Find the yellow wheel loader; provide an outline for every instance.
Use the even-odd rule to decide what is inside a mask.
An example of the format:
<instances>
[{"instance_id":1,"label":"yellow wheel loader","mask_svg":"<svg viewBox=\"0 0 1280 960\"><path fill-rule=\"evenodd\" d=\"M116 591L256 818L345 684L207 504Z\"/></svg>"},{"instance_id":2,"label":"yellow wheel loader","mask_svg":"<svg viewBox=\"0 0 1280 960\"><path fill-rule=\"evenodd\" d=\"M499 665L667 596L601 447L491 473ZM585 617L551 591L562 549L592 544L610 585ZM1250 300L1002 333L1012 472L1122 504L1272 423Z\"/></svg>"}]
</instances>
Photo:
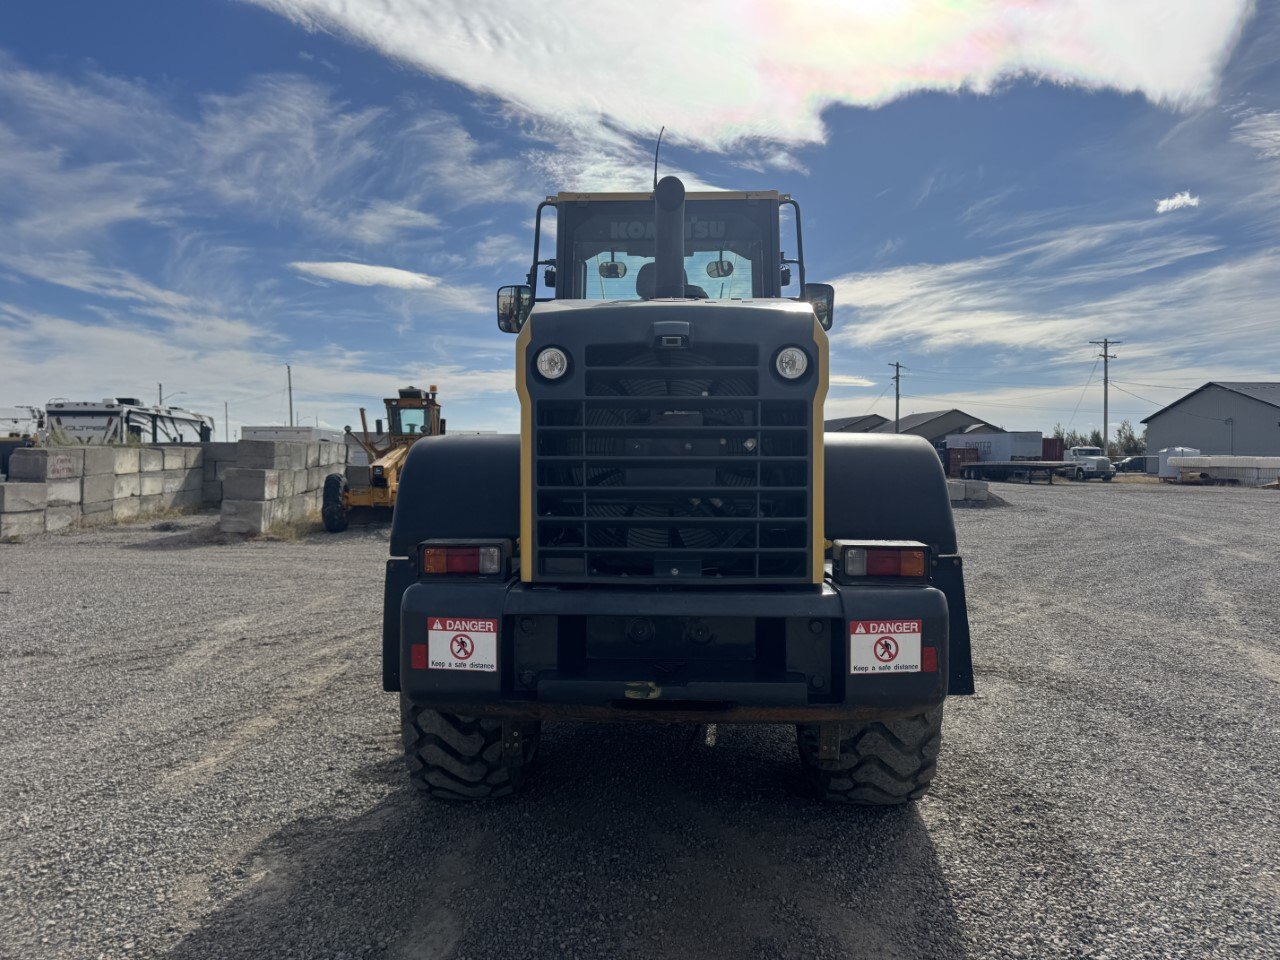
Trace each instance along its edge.
<instances>
[{"instance_id":1,"label":"yellow wheel loader","mask_svg":"<svg viewBox=\"0 0 1280 960\"><path fill-rule=\"evenodd\" d=\"M348 425L345 432L368 454L367 476L360 467L328 475L324 485L322 511L324 526L331 532L341 532L347 528L353 511L358 510L366 517L390 520L396 501L402 468L410 448L420 437L443 435L446 427L436 395L437 387L433 384L426 390L412 386L399 389L397 397L385 398L386 418L385 432L381 419L376 421L374 435L370 436L365 409L360 408L362 433L356 435Z\"/></svg>"}]
</instances>

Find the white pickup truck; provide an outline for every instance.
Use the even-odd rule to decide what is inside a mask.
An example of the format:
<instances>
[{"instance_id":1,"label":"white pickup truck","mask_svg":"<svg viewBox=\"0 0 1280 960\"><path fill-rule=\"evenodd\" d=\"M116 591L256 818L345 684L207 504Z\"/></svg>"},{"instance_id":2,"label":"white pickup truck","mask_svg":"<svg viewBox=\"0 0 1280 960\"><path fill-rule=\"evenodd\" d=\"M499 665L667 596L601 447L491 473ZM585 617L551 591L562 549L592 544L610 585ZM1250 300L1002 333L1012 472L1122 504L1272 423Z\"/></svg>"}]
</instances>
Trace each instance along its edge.
<instances>
[{"instance_id":1,"label":"white pickup truck","mask_svg":"<svg viewBox=\"0 0 1280 960\"><path fill-rule=\"evenodd\" d=\"M1080 481L1098 478L1110 483L1115 474L1115 469L1110 459L1104 455L1098 446L1076 446L1068 449L1064 458L1070 465L1060 471L1062 475Z\"/></svg>"}]
</instances>

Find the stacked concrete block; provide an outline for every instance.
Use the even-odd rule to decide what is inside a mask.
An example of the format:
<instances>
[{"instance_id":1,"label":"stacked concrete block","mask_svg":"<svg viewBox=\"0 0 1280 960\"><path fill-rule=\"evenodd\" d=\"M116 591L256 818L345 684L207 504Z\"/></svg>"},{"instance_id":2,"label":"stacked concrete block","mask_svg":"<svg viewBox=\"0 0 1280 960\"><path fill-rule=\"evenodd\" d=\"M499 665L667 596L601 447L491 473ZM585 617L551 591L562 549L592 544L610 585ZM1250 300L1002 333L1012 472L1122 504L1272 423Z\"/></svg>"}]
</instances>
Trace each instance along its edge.
<instances>
[{"instance_id":1,"label":"stacked concrete block","mask_svg":"<svg viewBox=\"0 0 1280 960\"><path fill-rule=\"evenodd\" d=\"M82 490L80 523L87 524L107 522L113 519L113 506L116 490L116 448L87 446L83 448L84 472L82 479Z\"/></svg>"},{"instance_id":2,"label":"stacked concrete block","mask_svg":"<svg viewBox=\"0 0 1280 960\"><path fill-rule=\"evenodd\" d=\"M321 442L241 440L235 465L224 470L221 480L223 497L220 524L224 532L256 534L266 533L274 526L317 518L320 508L324 479L330 472L342 472L346 451L345 445ZM208 483L208 453L206 449L205 474Z\"/></svg>"},{"instance_id":3,"label":"stacked concrete block","mask_svg":"<svg viewBox=\"0 0 1280 960\"><path fill-rule=\"evenodd\" d=\"M223 443L216 442L204 444L199 451L202 474L202 502L207 505L219 505L223 499L222 485L226 471L237 466L237 451L240 444L228 442Z\"/></svg>"},{"instance_id":4,"label":"stacked concrete block","mask_svg":"<svg viewBox=\"0 0 1280 960\"><path fill-rule=\"evenodd\" d=\"M987 481L975 480L947 479L949 498L953 506L985 506L989 499L989 485Z\"/></svg>"},{"instance_id":5,"label":"stacked concrete block","mask_svg":"<svg viewBox=\"0 0 1280 960\"><path fill-rule=\"evenodd\" d=\"M17 537L45 532L45 516L47 504L45 482L10 480L0 484L0 538Z\"/></svg>"}]
</instances>

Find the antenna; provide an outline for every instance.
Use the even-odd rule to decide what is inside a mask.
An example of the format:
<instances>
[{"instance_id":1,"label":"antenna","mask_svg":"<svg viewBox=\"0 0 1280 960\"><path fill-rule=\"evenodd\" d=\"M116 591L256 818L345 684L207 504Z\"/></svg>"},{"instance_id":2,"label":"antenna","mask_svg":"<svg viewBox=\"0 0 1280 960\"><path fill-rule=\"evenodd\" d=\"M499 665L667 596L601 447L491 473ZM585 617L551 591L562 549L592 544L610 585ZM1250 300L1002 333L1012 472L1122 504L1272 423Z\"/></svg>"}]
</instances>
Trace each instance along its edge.
<instances>
[{"instance_id":1,"label":"antenna","mask_svg":"<svg viewBox=\"0 0 1280 960\"><path fill-rule=\"evenodd\" d=\"M653 185L654 190L656 191L658 179L657 173L658 169L658 158L663 135L665 131L665 124L660 131L655 148L654 162Z\"/></svg>"}]
</instances>

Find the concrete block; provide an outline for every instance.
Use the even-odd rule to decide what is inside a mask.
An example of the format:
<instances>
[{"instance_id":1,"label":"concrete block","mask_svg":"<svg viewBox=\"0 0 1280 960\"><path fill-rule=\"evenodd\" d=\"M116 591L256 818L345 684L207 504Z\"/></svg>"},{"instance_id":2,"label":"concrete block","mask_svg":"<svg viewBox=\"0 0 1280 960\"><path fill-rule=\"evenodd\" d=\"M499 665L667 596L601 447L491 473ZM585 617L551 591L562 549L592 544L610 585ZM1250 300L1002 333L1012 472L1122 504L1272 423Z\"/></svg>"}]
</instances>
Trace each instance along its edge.
<instances>
[{"instance_id":1,"label":"concrete block","mask_svg":"<svg viewBox=\"0 0 1280 960\"><path fill-rule=\"evenodd\" d=\"M278 441L252 440L241 440L238 444L235 466L250 469L291 469L289 451L290 443Z\"/></svg>"},{"instance_id":2,"label":"concrete block","mask_svg":"<svg viewBox=\"0 0 1280 960\"><path fill-rule=\"evenodd\" d=\"M328 466L317 466L308 469L307 474L306 491L312 491L322 489L325 477L327 476L328 470Z\"/></svg>"},{"instance_id":3,"label":"concrete block","mask_svg":"<svg viewBox=\"0 0 1280 960\"><path fill-rule=\"evenodd\" d=\"M229 533L258 534L265 533L273 523L273 507L271 501L259 500L224 500L221 507L219 525L221 531Z\"/></svg>"},{"instance_id":4,"label":"concrete block","mask_svg":"<svg viewBox=\"0 0 1280 960\"><path fill-rule=\"evenodd\" d=\"M97 524L112 521L114 500L105 500L97 502L81 504L81 523L87 525Z\"/></svg>"},{"instance_id":5,"label":"concrete block","mask_svg":"<svg viewBox=\"0 0 1280 960\"><path fill-rule=\"evenodd\" d=\"M291 470L283 470L278 472L278 485L276 493L276 498L286 498L293 495L294 489L294 472Z\"/></svg>"},{"instance_id":6,"label":"concrete block","mask_svg":"<svg viewBox=\"0 0 1280 960\"><path fill-rule=\"evenodd\" d=\"M137 520L140 512L140 497L133 496L116 499L112 503L112 519L119 521Z\"/></svg>"},{"instance_id":7,"label":"concrete block","mask_svg":"<svg viewBox=\"0 0 1280 960\"><path fill-rule=\"evenodd\" d=\"M239 446L238 442L209 442L201 444L198 448L201 452L203 461L214 460L232 460L236 459Z\"/></svg>"},{"instance_id":8,"label":"concrete block","mask_svg":"<svg viewBox=\"0 0 1280 960\"><path fill-rule=\"evenodd\" d=\"M108 475L115 473L116 449L111 447L99 446L85 446L82 451L84 476Z\"/></svg>"},{"instance_id":9,"label":"concrete block","mask_svg":"<svg viewBox=\"0 0 1280 960\"><path fill-rule=\"evenodd\" d=\"M21 513L44 510L47 504L47 485L43 482L28 482L13 481L0 484L0 513Z\"/></svg>"},{"instance_id":10,"label":"concrete block","mask_svg":"<svg viewBox=\"0 0 1280 960\"><path fill-rule=\"evenodd\" d=\"M958 502L965 500L966 481L959 479L948 479L947 483L949 498L951 502Z\"/></svg>"},{"instance_id":11,"label":"concrete block","mask_svg":"<svg viewBox=\"0 0 1280 960\"><path fill-rule=\"evenodd\" d=\"M167 494L176 492L182 489L187 481L188 472L184 467L183 469L165 470L161 476L162 482L161 492ZM203 476L197 471L191 471L198 475Z\"/></svg>"},{"instance_id":12,"label":"concrete block","mask_svg":"<svg viewBox=\"0 0 1280 960\"><path fill-rule=\"evenodd\" d=\"M153 473L143 473L138 476L139 486L139 495L145 497L158 495L164 492L164 487L165 477L163 472L157 472Z\"/></svg>"},{"instance_id":13,"label":"concrete block","mask_svg":"<svg viewBox=\"0 0 1280 960\"><path fill-rule=\"evenodd\" d=\"M988 500L989 496L989 486L987 481L975 480L965 480L965 499L969 501L978 502L984 502Z\"/></svg>"},{"instance_id":14,"label":"concrete block","mask_svg":"<svg viewBox=\"0 0 1280 960\"><path fill-rule=\"evenodd\" d=\"M294 442L287 444L287 451L289 462L289 469L296 471L306 469L308 465L308 449L311 444Z\"/></svg>"},{"instance_id":15,"label":"concrete block","mask_svg":"<svg viewBox=\"0 0 1280 960\"><path fill-rule=\"evenodd\" d=\"M158 448L150 447L139 448L139 471L149 473L162 471L165 467L164 460L164 451Z\"/></svg>"},{"instance_id":16,"label":"concrete block","mask_svg":"<svg viewBox=\"0 0 1280 960\"><path fill-rule=\"evenodd\" d=\"M82 481L82 504L109 502L115 498L116 478L114 474L106 474L86 475Z\"/></svg>"},{"instance_id":17,"label":"concrete block","mask_svg":"<svg viewBox=\"0 0 1280 960\"><path fill-rule=\"evenodd\" d=\"M78 506L82 500L82 478L76 477L69 479L51 479L46 484L46 500L49 507L72 505Z\"/></svg>"},{"instance_id":18,"label":"concrete block","mask_svg":"<svg viewBox=\"0 0 1280 960\"><path fill-rule=\"evenodd\" d=\"M199 446L189 446L183 448L184 461L183 466L189 469L201 467L204 461L204 450Z\"/></svg>"},{"instance_id":19,"label":"concrete block","mask_svg":"<svg viewBox=\"0 0 1280 960\"><path fill-rule=\"evenodd\" d=\"M156 515L165 509L164 496L161 492L154 494L141 496L137 498L139 509L139 516L144 518Z\"/></svg>"},{"instance_id":20,"label":"concrete block","mask_svg":"<svg viewBox=\"0 0 1280 960\"><path fill-rule=\"evenodd\" d=\"M202 470L199 468L191 468L183 470L183 476L181 484L181 489L189 491L193 490L197 491L201 488L203 480Z\"/></svg>"},{"instance_id":21,"label":"concrete block","mask_svg":"<svg viewBox=\"0 0 1280 960\"><path fill-rule=\"evenodd\" d=\"M320 465L321 447L321 443L309 443L305 445L306 447L306 468L316 467Z\"/></svg>"},{"instance_id":22,"label":"concrete block","mask_svg":"<svg viewBox=\"0 0 1280 960\"><path fill-rule=\"evenodd\" d=\"M47 532L54 532L78 525L81 521L82 515L82 508L78 503L73 505L50 506L45 512L45 526Z\"/></svg>"},{"instance_id":23,"label":"concrete block","mask_svg":"<svg viewBox=\"0 0 1280 960\"><path fill-rule=\"evenodd\" d=\"M187 449L179 446L167 446L161 449L163 460L163 469L167 471L171 470L184 469L187 465L186 459Z\"/></svg>"},{"instance_id":24,"label":"concrete block","mask_svg":"<svg viewBox=\"0 0 1280 960\"><path fill-rule=\"evenodd\" d=\"M264 501L274 499L280 495L280 471L267 469L256 469L237 467L228 470L222 482L224 499L228 501Z\"/></svg>"},{"instance_id":25,"label":"concrete block","mask_svg":"<svg viewBox=\"0 0 1280 960\"><path fill-rule=\"evenodd\" d=\"M84 463L84 452L81 448L21 448L13 450L9 465L8 478L12 481L43 481L53 479L77 478L83 475Z\"/></svg>"},{"instance_id":26,"label":"concrete block","mask_svg":"<svg viewBox=\"0 0 1280 960\"><path fill-rule=\"evenodd\" d=\"M138 473L140 462L139 448L130 447L116 447L112 449L114 453L114 464L112 472L118 475L124 475Z\"/></svg>"},{"instance_id":27,"label":"concrete block","mask_svg":"<svg viewBox=\"0 0 1280 960\"><path fill-rule=\"evenodd\" d=\"M166 508L190 512L198 510L203 506L202 494L200 490L191 490L183 489L171 494L164 494Z\"/></svg>"},{"instance_id":28,"label":"concrete block","mask_svg":"<svg viewBox=\"0 0 1280 960\"><path fill-rule=\"evenodd\" d=\"M116 475L112 499L117 500L140 496L140 474L132 474Z\"/></svg>"},{"instance_id":29,"label":"concrete block","mask_svg":"<svg viewBox=\"0 0 1280 960\"><path fill-rule=\"evenodd\" d=\"M0 513L0 538L28 536L45 532L46 514L44 510L26 512Z\"/></svg>"},{"instance_id":30,"label":"concrete block","mask_svg":"<svg viewBox=\"0 0 1280 960\"><path fill-rule=\"evenodd\" d=\"M223 490L221 481L207 481L202 484L202 499L205 504L221 504L223 497Z\"/></svg>"}]
</instances>

